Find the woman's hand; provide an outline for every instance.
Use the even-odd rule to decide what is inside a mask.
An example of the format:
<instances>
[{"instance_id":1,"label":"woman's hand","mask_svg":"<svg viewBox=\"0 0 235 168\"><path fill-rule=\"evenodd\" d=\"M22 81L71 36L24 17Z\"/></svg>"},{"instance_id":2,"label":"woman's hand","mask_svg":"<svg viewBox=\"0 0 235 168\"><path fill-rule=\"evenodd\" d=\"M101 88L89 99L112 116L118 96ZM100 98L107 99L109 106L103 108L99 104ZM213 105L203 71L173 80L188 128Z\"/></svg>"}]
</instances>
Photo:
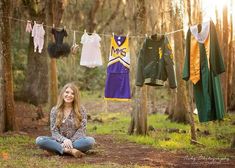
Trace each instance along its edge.
<instances>
[{"instance_id":1,"label":"woman's hand","mask_svg":"<svg viewBox=\"0 0 235 168\"><path fill-rule=\"evenodd\" d=\"M67 148L73 148L72 141L69 139L65 139L62 144L62 147Z\"/></svg>"}]
</instances>

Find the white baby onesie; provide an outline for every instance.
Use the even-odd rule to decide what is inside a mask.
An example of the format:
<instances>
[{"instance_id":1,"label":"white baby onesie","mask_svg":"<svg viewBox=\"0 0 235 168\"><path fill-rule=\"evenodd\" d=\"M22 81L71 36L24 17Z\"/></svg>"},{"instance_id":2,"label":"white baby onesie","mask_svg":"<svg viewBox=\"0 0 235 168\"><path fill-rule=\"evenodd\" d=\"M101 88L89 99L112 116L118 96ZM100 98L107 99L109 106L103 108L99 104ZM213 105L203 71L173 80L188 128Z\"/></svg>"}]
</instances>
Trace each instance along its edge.
<instances>
[{"instance_id":1,"label":"white baby onesie","mask_svg":"<svg viewBox=\"0 0 235 168\"><path fill-rule=\"evenodd\" d=\"M44 31L43 26L44 25L40 24L34 23L34 25L32 31L32 37L34 38L33 43L34 41L34 51L35 53L38 47L38 52L41 53L43 48L44 42L45 29Z\"/></svg>"},{"instance_id":2,"label":"white baby onesie","mask_svg":"<svg viewBox=\"0 0 235 168\"><path fill-rule=\"evenodd\" d=\"M89 35L85 32L81 38L81 43L83 44L81 54L80 65L85 66L91 68L92 68L103 65L102 64L102 60L100 48L100 44L101 38L98 34L94 33L90 35Z\"/></svg>"}]
</instances>

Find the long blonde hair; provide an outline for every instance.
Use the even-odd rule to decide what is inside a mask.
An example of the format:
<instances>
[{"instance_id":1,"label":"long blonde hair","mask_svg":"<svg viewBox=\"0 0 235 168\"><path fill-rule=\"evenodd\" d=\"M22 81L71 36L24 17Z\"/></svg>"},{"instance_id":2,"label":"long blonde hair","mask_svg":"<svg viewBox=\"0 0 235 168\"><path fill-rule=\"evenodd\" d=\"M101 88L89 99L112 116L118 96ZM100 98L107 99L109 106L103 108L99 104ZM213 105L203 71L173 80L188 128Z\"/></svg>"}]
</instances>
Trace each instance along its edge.
<instances>
[{"instance_id":1,"label":"long blonde hair","mask_svg":"<svg viewBox=\"0 0 235 168\"><path fill-rule=\"evenodd\" d=\"M75 124L78 129L79 129L82 118L80 110L80 95L78 87L73 83L68 83L62 88L58 97L57 103L56 106L57 111L56 124L57 127L60 127L62 123L62 121L64 117L64 111L63 113L64 106L64 102L63 95L67 88L71 88L73 90L74 94L74 100L72 104L73 108Z\"/></svg>"}]
</instances>

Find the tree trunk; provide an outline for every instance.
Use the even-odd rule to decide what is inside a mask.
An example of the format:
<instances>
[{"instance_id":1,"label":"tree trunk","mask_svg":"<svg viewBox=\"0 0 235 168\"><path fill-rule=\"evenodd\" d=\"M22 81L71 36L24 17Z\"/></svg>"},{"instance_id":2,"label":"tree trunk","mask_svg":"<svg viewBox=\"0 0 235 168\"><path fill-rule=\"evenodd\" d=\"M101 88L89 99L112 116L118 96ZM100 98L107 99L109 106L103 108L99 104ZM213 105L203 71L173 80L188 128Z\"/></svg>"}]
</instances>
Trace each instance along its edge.
<instances>
[{"instance_id":1,"label":"tree trunk","mask_svg":"<svg viewBox=\"0 0 235 168\"><path fill-rule=\"evenodd\" d=\"M48 77L48 61L46 49L47 47L47 42L46 37L47 33L45 33L44 39L44 44L43 48L42 53L38 53L38 51L34 52L34 48L33 39L34 38L30 37L30 40L28 52L28 59L26 77L25 86L24 86L22 95L24 100L33 104L36 105L42 104L47 102L48 100L48 84L49 86ZM44 10L45 7L46 9L46 3L47 2L43 1L38 4L35 2L30 2L27 4L29 11L29 13L37 23L46 23L46 14Z\"/></svg>"},{"instance_id":2,"label":"tree trunk","mask_svg":"<svg viewBox=\"0 0 235 168\"><path fill-rule=\"evenodd\" d=\"M224 100L225 107L225 111L227 111L227 105L228 107L227 100L228 95L227 91L228 83L227 84L228 79L227 81L228 75L228 66L229 68L228 63L229 63L228 54L228 39L229 33L228 35L229 30L228 23L228 11L227 6L224 6L223 11L223 39L222 48L224 59L225 66L226 72L222 74L222 85Z\"/></svg>"},{"instance_id":3,"label":"tree trunk","mask_svg":"<svg viewBox=\"0 0 235 168\"><path fill-rule=\"evenodd\" d=\"M94 31L97 24L95 18L97 17L95 17L98 10L100 6L101 5L100 0L95 0L95 1L89 13L88 20L88 26L87 24L88 30L89 32L93 32Z\"/></svg>"},{"instance_id":4,"label":"tree trunk","mask_svg":"<svg viewBox=\"0 0 235 168\"><path fill-rule=\"evenodd\" d=\"M0 99L0 133L4 132L5 130L5 85L4 68L3 68L5 63L4 63L3 46L3 34L4 30L3 19L3 3L4 2L0 1L0 21L1 19L0 24L0 96L1 94Z\"/></svg>"},{"instance_id":5,"label":"tree trunk","mask_svg":"<svg viewBox=\"0 0 235 168\"><path fill-rule=\"evenodd\" d=\"M230 36L229 49L229 53L228 57L229 55L228 72L228 82L227 80L228 86L227 90L228 94L228 110L231 110L231 102L234 101L235 101L235 96L232 100L232 94L235 94L235 90L233 86L232 80L234 72L234 68L233 61L234 63L233 47L233 15L231 11L230 16ZM231 5L233 8L233 1L231 1ZM234 92L231 91L234 89ZM234 105L235 107L235 104Z\"/></svg>"},{"instance_id":6,"label":"tree trunk","mask_svg":"<svg viewBox=\"0 0 235 168\"><path fill-rule=\"evenodd\" d=\"M188 113L190 125L191 137L191 142L196 142L197 138L196 140L196 134L194 118L193 113L194 108L193 95L193 90L192 85L189 85L188 92L187 91L187 87L184 87L187 85L183 85L184 91L185 92L186 90L187 94L187 100L188 98L187 102L189 103L188 107L189 107L188 111L189 109ZM191 4L190 0L187 0L187 12L189 20L189 25L193 24L192 23L191 12ZM199 16L200 17L199 20L202 18Z\"/></svg>"},{"instance_id":7,"label":"tree trunk","mask_svg":"<svg viewBox=\"0 0 235 168\"><path fill-rule=\"evenodd\" d=\"M230 93L231 91L231 99L229 109L231 111L235 111L235 87L232 87ZM235 81L235 74L233 71L232 78L232 82L234 85Z\"/></svg>"},{"instance_id":8,"label":"tree trunk","mask_svg":"<svg viewBox=\"0 0 235 168\"><path fill-rule=\"evenodd\" d=\"M234 150L235 146L235 135L233 135L231 142L231 148L233 148Z\"/></svg>"},{"instance_id":9,"label":"tree trunk","mask_svg":"<svg viewBox=\"0 0 235 168\"><path fill-rule=\"evenodd\" d=\"M184 59L184 54L183 56L184 51L183 46L184 45L183 40L183 32L178 32L174 34L174 39L175 43L174 45L175 61L176 59L175 64L177 83L178 82L177 88L177 92L172 101L174 102L173 107L170 112L170 114L168 118L172 121L184 123L189 123L189 118L188 114L189 110L189 103L186 90L186 85L185 81L183 81L181 77L181 73L183 69ZM174 29L177 30L182 28L183 26L183 22L182 18L184 18L179 14L180 12L178 7L176 7L176 11L173 17L174 19Z\"/></svg>"},{"instance_id":10,"label":"tree trunk","mask_svg":"<svg viewBox=\"0 0 235 168\"><path fill-rule=\"evenodd\" d=\"M142 86L144 87L136 87L135 91L136 92L131 94L135 95L133 103L135 103L131 106L133 106L132 117L128 132L131 134L135 133L136 134L140 134L144 135L147 134L147 86ZM145 1L143 0L138 0L137 3L137 11L136 16L133 17L136 18L136 23L138 28L136 33L145 34L147 26Z\"/></svg>"},{"instance_id":11,"label":"tree trunk","mask_svg":"<svg viewBox=\"0 0 235 168\"><path fill-rule=\"evenodd\" d=\"M10 34L10 24L9 20L10 12L10 2L12 1L4 0L2 2L1 0L1 5L0 9L2 14L1 17L2 21L1 32L1 48L2 46L1 55L1 60L3 60L0 64L3 65L0 72L2 72L1 75L2 77L0 81L1 81L1 92L3 92L4 92L3 88L4 86L5 92L5 94L3 93L4 97L1 95L3 97L2 100L4 103L3 107L1 107L1 112L5 112L5 114L0 113L2 114L0 115L5 118L1 119L2 120L6 120L2 122L6 125L1 127L1 130L5 131L9 131L17 130L17 128L15 118L15 114L13 88L12 64L12 60L10 46L11 46L10 39L11 39Z\"/></svg>"},{"instance_id":12,"label":"tree trunk","mask_svg":"<svg viewBox=\"0 0 235 168\"><path fill-rule=\"evenodd\" d=\"M50 2L49 0L48 16L49 14L48 19L49 20L48 22L55 25L55 27L58 27L62 25L60 23L63 15L64 9L64 0L51 0ZM57 102L58 88L57 69L56 60L55 58L51 58L50 61L50 107L53 107L56 103Z\"/></svg>"},{"instance_id":13,"label":"tree trunk","mask_svg":"<svg viewBox=\"0 0 235 168\"><path fill-rule=\"evenodd\" d=\"M148 113L151 114L157 113L157 108L156 99L156 95L155 88L153 87L149 87L148 90L147 96L148 104L147 102Z\"/></svg>"},{"instance_id":14,"label":"tree trunk","mask_svg":"<svg viewBox=\"0 0 235 168\"><path fill-rule=\"evenodd\" d=\"M58 86L57 71L56 59L55 58L51 58L50 63L50 106L51 108L56 105L58 92Z\"/></svg>"},{"instance_id":15,"label":"tree trunk","mask_svg":"<svg viewBox=\"0 0 235 168\"><path fill-rule=\"evenodd\" d=\"M184 60L184 55L181 53L184 53L183 48L183 33L181 32L179 32L174 35L175 42L176 41L177 41L174 46L175 50L175 59L177 60L176 63L175 68L176 66L176 75L178 84L177 89L176 95L173 99L176 99L172 101L174 102L174 103L169 116L168 118L172 121L183 123L189 123L189 118L188 114L189 110L189 103L186 90L186 85L185 81L182 80L181 75L182 77L181 73L183 68ZM180 28L175 28L178 29Z\"/></svg>"}]
</instances>

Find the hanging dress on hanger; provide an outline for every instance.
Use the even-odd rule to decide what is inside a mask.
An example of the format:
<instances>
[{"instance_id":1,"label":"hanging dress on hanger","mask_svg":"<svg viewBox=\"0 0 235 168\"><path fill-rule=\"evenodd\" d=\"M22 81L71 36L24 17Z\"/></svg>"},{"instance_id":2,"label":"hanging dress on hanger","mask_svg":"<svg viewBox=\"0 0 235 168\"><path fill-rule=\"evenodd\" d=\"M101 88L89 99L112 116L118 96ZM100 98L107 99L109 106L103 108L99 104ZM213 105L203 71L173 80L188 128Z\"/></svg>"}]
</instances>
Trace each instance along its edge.
<instances>
[{"instance_id":1,"label":"hanging dress on hanger","mask_svg":"<svg viewBox=\"0 0 235 168\"><path fill-rule=\"evenodd\" d=\"M121 36L113 35L111 38L111 45L110 49L109 60L107 68L107 72L105 90L105 99L109 100L113 100L126 101L131 99L130 88L129 78L130 60L129 39L125 36Z\"/></svg>"},{"instance_id":2,"label":"hanging dress on hanger","mask_svg":"<svg viewBox=\"0 0 235 168\"><path fill-rule=\"evenodd\" d=\"M89 68L93 68L98 66L102 66L102 58L100 48L100 43L101 39L99 35L96 33L92 33L90 36L89 34L85 32L81 38L81 44L83 44L81 54L80 64L81 66L85 66Z\"/></svg>"},{"instance_id":3,"label":"hanging dress on hanger","mask_svg":"<svg viewBox=\"0 0 235 168\"><path fill-rule=\"evenodd\" d=\"M53 58L57 58L62 57L60 56L67 57L69 55L70 51L70 47L67 43L63 43L64 36L65 37L69 36L68 35L65 29L59 30L54 29L56 28L52 28L51 32L54 36L54 38L55 42L51 43L49 43L48 48L48 52L50 57Z\"/></svg>"},{"instance_id":4,"label":"hanging dress on hanger","mask_svg":"<svg viewBox=\"0 0 235 168\"><path fill-rule=\"evenodd\" d=\"M187 33L186 42L186 54L184 66L183 71L183 79L187 81L187 80L191 80L193 84L194 96L200 122L205 122L213 120L222 120L224 116L224 105L222 92L221 88L219 75L225 71L225 67L223 61L221 53L214 23L211 21L190 27Z\"/></svg>"}]
</instances>

